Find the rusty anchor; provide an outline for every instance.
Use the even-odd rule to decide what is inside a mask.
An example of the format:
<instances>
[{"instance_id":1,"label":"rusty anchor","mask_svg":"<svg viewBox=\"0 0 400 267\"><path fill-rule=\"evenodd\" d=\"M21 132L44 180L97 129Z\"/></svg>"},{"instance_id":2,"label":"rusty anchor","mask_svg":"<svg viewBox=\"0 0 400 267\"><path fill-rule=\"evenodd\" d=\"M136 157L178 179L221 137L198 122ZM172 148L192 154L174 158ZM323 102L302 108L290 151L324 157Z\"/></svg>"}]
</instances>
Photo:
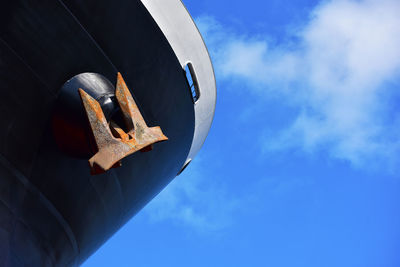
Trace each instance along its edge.
<instances>
[{"instance_id":1,"label":"rusty anchor","mask_svg":"<svg viewBox=\"0 0 400 267\"><path fill-rule=\"evenodd\" d=\"M79 87L79 92L98 150L96 154L88 160L92 175L104 173L111 168L121 166L121 160L126 157L138 151L146 152L152 149L152 145L159 142L169 140L163 133L159 126L153 127L148 127L141 114L127 86L120 73L118 73L115 94L118 103L124 120L127 131L126 132L112 120L109 125L99 103L83 90Z\"/></svg>"}]
</instances>

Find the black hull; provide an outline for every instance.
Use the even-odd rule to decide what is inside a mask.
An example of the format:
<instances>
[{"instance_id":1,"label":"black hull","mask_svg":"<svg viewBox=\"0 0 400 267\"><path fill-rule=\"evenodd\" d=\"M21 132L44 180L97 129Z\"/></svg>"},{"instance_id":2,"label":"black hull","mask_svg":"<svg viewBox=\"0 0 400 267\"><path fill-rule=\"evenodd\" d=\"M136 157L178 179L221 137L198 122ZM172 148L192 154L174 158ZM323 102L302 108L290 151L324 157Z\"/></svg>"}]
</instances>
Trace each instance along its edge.
<instances>
[{"instance_id":1,"label":"black hull","mask_svg":"<svg viewBox=\"0 0 400 267\"><path fill-rule=\"evenodd\" d=\"M68 1L43 0L38 2L15 0L1 6L0 17L0 89L2 97L0 117L2 128L0 132L0 266L68 266L80 264L167 185L178 173L186 160L192 141L194 129L194 110L191 96L185 76L173 50L155 22L140 1L104 1L100 0ZM149 127L159 125L169 140L155 146L153 151L146 153L137 153L123 160L123 166L98 176L90 176L87 160L69 157L56 146L51 127L51 116L61 87L70 77L85 72L94 72L103 75L115 84L117 71L121 72Z\"/></svg>"}]
</instances>

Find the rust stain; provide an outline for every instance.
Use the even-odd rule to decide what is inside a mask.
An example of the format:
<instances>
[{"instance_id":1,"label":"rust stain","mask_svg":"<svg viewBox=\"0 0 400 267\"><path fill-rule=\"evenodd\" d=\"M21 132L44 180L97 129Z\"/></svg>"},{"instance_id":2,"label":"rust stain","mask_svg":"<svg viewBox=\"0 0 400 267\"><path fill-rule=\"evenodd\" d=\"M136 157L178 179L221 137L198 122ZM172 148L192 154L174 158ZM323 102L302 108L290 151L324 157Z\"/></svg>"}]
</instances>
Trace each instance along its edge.
<instances>
[{"instance_id":1,"label":"rust stain","mask_svg":"<svg viewBox=\"0 0 400 267\"><path fill-rule=\"evenodd\" d=\"M126 157L138 151L146 152L152 150L154 143L168 140L159 126L153 127L148 127L120 73L118 73L116 90L115 94L122 113L127 131L127 133L112 120L109 126L99 103L83 90L79 87L79 93L84 107L94 136L98 151L93 157L89 159L89 163L91 170L91 174L98 174L103 173L112 168L121 166L121 160Z\"/></svg>"}]
</instances>

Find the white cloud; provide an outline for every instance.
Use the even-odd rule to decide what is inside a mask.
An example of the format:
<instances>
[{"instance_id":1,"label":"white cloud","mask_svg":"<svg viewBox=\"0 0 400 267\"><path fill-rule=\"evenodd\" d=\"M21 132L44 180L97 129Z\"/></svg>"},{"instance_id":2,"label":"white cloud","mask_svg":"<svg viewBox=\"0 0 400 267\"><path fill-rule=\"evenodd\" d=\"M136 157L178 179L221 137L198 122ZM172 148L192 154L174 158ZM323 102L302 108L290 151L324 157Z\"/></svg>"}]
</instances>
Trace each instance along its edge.
<instances>
[{"instance_id":1,"label":"white cloud","mask_svg":"<svg viewBox=\"0 0 400 267\"><path fill-rule=\"evenodd\" d=\"M206 167L201 165L202 163L201 159L196 159L181 175L177 177L155 198L145 207L144 211L152 222L169 221L179 225L189 226L191 230L195 230L200 233L216 233L222 230L231 224L234 211L237 209L237 201L228 196L223 186L217 185L212 177L208 176L204 177L204 170Z\"/></svg>"},{"instance_id":2,"label":"white cloud","mask_svg":"<svg viewBox=\"0 0 400 267\"><path fill-rule=\"evenodd\" d=\"M247 83L254 93L266 96L271 95L278 96L281 101L294 106L300 110L292 124L275 136L270 137L267 142L267 150L284 149L300 147L306 151L314 151L323 146L333 157L348 160L356 165L367 164L378 161L397 161L400 150L399 116L394 112L396 104L390 103L390 97L399 94L393 83L398 82L400 71L400 2L396 0L357 0L326 1L314 9L309 21L304 27L293 34L297 42L275 45L266 37L242 35L225 28L211 17L201 17L197 21L211 52L216 70L217 78L227 81L234 80Z\"/></svg>"}]
</instances>

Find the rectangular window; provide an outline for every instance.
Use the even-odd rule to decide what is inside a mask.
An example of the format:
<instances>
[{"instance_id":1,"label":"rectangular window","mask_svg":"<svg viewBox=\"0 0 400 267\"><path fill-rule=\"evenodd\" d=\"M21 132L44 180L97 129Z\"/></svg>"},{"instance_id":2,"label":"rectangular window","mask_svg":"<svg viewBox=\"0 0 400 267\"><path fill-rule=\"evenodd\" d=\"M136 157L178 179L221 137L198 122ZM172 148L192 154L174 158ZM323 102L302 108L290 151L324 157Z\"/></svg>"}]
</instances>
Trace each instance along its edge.
<instances>
[{"instance_id":1,"label":"rectangular window","mask_svg":"<svg viewBox=\"0 0 400 267\"><path fill-rule=\"evenodd\" d=\"M193 66L191 62L189 62L185 67L185 72L188 83L190 88L193 101L195 103L199 100L200 96L200 93L196 76L195 75Z\"/></svg>"}]
</instances>

